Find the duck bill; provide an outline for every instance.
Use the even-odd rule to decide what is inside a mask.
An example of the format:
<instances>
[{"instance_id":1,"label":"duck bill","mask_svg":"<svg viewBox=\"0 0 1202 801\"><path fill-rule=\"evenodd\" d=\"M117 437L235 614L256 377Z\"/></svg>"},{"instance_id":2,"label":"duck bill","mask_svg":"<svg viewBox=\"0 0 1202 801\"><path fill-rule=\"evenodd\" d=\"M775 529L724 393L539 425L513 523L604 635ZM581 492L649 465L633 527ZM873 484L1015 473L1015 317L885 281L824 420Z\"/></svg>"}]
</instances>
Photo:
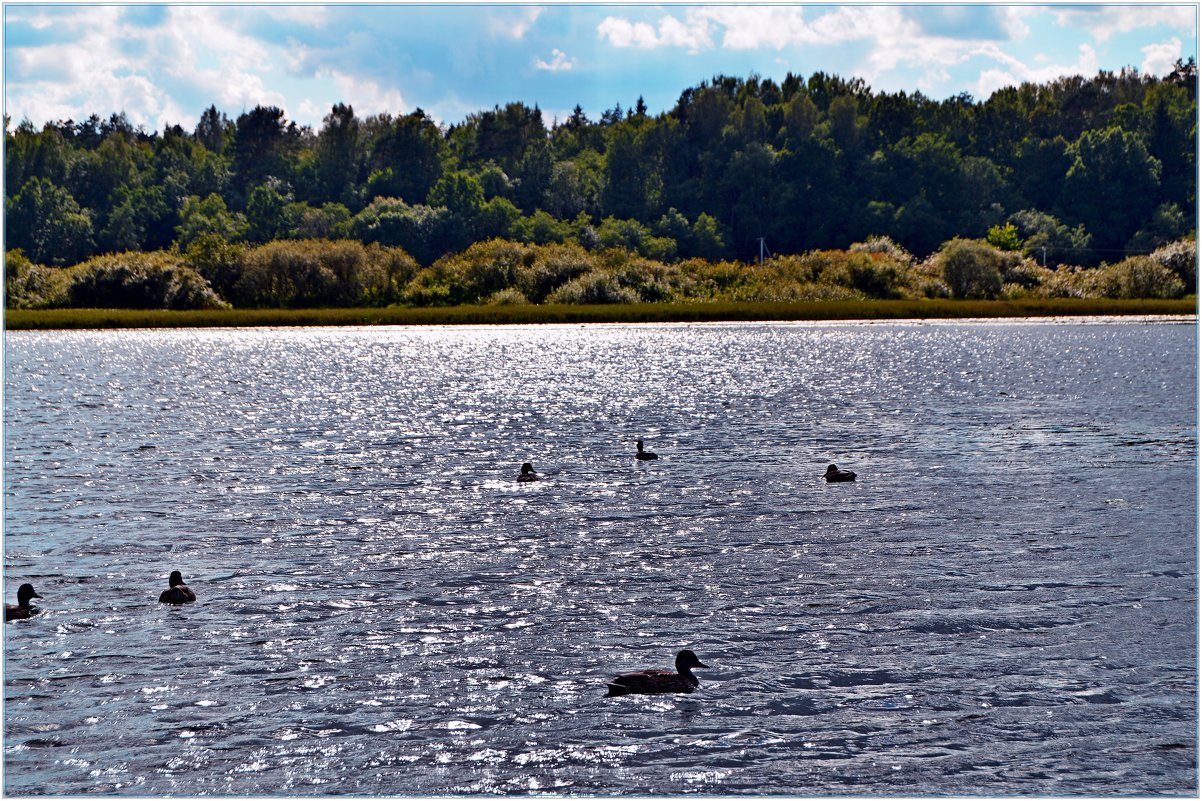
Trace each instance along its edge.
<instances>
[{"instance_id":1,"label":"duck bill","mask_svg":"<svg viewBox=\"0 0 1202 801\"><path fill-rule=\"evenodd\" d=\"M695 666L695 667L708 668L708 666L698 661Z\"/></svg>"}]
</instances>

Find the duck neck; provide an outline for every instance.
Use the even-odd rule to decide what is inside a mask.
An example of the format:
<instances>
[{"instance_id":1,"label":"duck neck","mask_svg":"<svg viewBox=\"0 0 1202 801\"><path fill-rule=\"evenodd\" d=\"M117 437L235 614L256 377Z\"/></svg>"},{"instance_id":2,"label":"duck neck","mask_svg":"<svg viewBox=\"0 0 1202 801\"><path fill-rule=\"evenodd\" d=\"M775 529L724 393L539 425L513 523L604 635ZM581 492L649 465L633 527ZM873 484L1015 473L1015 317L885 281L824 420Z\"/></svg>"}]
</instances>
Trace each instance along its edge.
<instances>
[{"instance_id":1,"label":"duck neck","mask_svg":"<svg viewBox=\"0 0 1202 801\"><path fill-rule=\"evenodd\" d=\"M678 668L678 672L688 684L695 688L699 686L700 682L688 667Z\"/></svg>"}]
</instances>

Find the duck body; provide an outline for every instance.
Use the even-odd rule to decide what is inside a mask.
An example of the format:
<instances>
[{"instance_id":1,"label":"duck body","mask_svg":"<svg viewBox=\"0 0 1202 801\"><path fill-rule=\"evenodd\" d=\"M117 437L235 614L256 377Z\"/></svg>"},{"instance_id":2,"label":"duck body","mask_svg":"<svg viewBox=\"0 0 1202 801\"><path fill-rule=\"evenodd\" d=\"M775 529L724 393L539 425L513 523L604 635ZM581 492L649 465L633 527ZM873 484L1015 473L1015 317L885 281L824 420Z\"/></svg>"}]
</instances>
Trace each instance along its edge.
<instances>
[{"instance_id":1,"label":"duck body","mask_svg":"<svg viewBox=\"0 0 1202 801\"><path fill-rule=\"evenodd\" d=\"M527 462L522 465L520 474L516 480L520 482L532 482L538 480L538 476L531 463Z\"/></svg>"},{"instance_id":2,"label":"duck body","mask_svg":"<svg viewBox=\"0 0 1202 801\"><path fill-rule=\"evenodd\" d=\"M18 588L17 597L18 601L17 605L5 604L6 621L28 619L38 614L40 610L30 604L31 598L43 598L34 589L31 584L25 583Z\"/></svg>"},{"instance_id":3,"label":"duck body","mask_svg":"<svg viewBox=\"0 0 1202 801\"><path fill-rule=\"evenodd\" d=\"M830 464L824 474L824 478L828 483L845 482L855 481L857 474L851 471L838 469L836 465Z\"/></svg>"},{"instance_id":4,"label":"duck body","mask_svg":"<svg viewBox=\"0 0 1202 801\"><path fill-rule=\"evenodd\" d=\"M641 460L654 460L659 458L654 452L646 451L644 449L644 444L642 440L638 440L636 443L637 448L636 459Z\"/></svg>"},{"instance_id":5,"label":"duck body","mask_svg":"<svg viewBox=\"0 0 1202 801\"><path fill-rule=\"evenodd\" d=\"M651 669L621 674L607 683L607 697L634 694L691 693L699 687L700 681L692 674L691 667L706 667L697 657L693 651L685 649L679 652L676 658L676 671L657 669Z\"/></svg>"},{"instance_id":6,"label":"duck body","mask_svg":"<svg viewBox=\"0 0 1202 801\"><path fill-rule=\"evenodd\" d=\"M195 594L183 581L181 572L177 570L171 573L169 579L169 588L161 593L159 599L160 603L179 605L195 602L196 598Z\"/></svg>"}]
</instances>

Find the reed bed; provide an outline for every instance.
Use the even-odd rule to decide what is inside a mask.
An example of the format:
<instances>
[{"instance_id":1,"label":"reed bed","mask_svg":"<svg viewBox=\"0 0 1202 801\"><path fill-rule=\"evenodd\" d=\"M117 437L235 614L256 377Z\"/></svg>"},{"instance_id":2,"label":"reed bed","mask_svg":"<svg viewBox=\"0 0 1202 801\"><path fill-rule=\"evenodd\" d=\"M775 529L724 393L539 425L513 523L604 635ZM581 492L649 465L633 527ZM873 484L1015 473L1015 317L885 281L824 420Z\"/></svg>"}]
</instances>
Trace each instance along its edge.
<instances>
[{"instance_id":1,"label":"reed bed","mask_svg":"<svg viewBox=\"0 0 1202 801\"><path fill-rule=\"evenodd\" d=\"M519 324L872 320L1002 318L1077 316L1197 316L1197 299L1193 296L1181 299L1135 299L1131 300L1066 298L1006 300L880 300L743 303L722 302L692 303L466 305L442 307L406 307L302 309L236 309L191 311L103 309L6 310L4 324L8 330L306 326L435 325L515 325Z\"/></svg>"}]
</instances>

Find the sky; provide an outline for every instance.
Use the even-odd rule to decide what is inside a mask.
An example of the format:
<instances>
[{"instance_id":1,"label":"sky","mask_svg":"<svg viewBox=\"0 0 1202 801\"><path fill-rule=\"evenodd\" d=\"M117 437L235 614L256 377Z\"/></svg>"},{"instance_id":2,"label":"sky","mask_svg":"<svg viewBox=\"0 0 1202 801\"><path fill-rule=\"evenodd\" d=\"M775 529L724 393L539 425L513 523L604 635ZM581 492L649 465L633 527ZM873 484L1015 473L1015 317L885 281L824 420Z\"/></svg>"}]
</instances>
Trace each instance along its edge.
<instances>
[{"instance_id":1,"label":"sky","mask_svg":"<svg viewBox=\"0 0 1202 801\"><path fill-rule=\"evenodd\" d=\"M1177 59L1197 58L1198 7L1194 4L1058 5L911 5L486 4L64 4L4 3L4 110L11 126L124 112L133 123L155 132L177 123L190 131L211 104L233 119L258 105L281 107L289 120L318 129L334 103L349 103L360 118L379 113L406 114L419 107L440 123L456 124L471 114L516 100L540 108L547 123L565 119L578 103L593 121L616 104L629 109L641 95L652 115L672 108L682 91L719 75L783 79L790 73L806 78L816 72L863 79L874 91L919 93L936 100L964 93L982 101L1000 87L1131 67L1158 77L1168 73Z\"/></svg>"}]
</instances>

